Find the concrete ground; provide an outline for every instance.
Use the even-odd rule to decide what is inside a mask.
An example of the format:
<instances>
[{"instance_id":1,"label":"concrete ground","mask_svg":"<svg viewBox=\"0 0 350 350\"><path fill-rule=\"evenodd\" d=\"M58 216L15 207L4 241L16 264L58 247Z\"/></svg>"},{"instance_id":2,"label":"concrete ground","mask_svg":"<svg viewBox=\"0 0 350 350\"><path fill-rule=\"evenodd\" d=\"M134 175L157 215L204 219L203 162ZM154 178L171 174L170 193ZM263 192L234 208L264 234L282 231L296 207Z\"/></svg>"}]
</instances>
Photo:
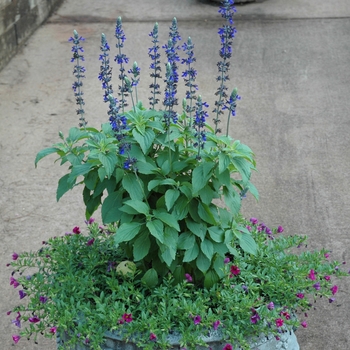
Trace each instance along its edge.
<instances>
[{"instance_id":1,"label":"concrete ground","mask_svg":"<svg viewBox=\"0 0 350 350\"><path fill-rule=\"evenodd\" d=\"M237 115L231 124L231 136L250 146L256 154L258 173L254 174L253 181L259 190L261 199L258 204L248 197L244 202L243 211L246 216L254 215L270 225L283 224L286 233L299 233L309 235L309 249L326 247L332 250L332 257L340 261L349 261L343 268L350 269L350 80L350 0L266 0L237 7L236 25L238 32L234 44L230 85L238 88L242 98L237 109ZM66 0L62 6L29 40L24 48L0 73L0 216L0 284L0 349L55 350L54 342L40 339L38 346L22 339L14 348L11 335L17 331L6 312L16 304L16 292L9 285L10 270L5 267L14 251L37 249L43 240L71 229L76 225L83 225L84 213L79 189L69 192L56 204L55 193L57 181L64 172L57 164L53 165L54 155L39 163L38 169L34 169L34 159L37 152L57 141L59 129L66 133L70 126L77 124L73 94L70 87L73 82L70 45L67 41L75 28L84 38L87 78L84 83L87 118L91 126L98 126L107 120L106 107L101 101L102 93L97 78L99 67L98 54L100 35L103 31L113 48L114 19L122 15L126 35L125 52L132 62L136 60L144 71L139 93L145 104L148 96L147 48L151 45L148 35L155 21L159 22L161 42L165 43L171 19L176 15L182 37L191 36L196 46L198 82L203 99L213 106L214 100L217 55L219 46L217 29L222 23L215 7L200 0L122 0L116 1ZM333 305L321 300L316 303L317 309L306 318L310 327L296 331L301 350L350 350L350 278L339 282L340 290ZM180 101L183 95L183 89L179 89Z\"/></svg>"}]
</instances>

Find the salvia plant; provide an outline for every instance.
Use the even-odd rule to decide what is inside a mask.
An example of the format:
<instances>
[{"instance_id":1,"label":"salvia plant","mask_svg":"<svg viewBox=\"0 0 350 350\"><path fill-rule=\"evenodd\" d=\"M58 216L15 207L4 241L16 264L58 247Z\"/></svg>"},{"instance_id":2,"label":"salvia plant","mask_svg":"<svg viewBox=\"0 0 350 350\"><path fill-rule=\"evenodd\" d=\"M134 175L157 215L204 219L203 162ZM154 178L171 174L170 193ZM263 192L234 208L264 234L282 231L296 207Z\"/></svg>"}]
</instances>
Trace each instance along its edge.
<instances>
[{"instance_id":1,"label":"salvia plant","mask_svg":"<svg viewBox=\"0 0 350 350\"><path fill-rule=\"evenodd\" d=\"M82 234L79 226L64 235L45 242L39 251L12 255L11 285L19 290L19 298L28 301L10 312L15 326L28 325L12 338L16 344L21 337L36 337L39 332L52 337L58 332L66 335L59 347L69 349L79 341L93 349L101 349L105 330L113 331L145 348L169 348L169 334L181 333L181 347L191 348L204 344L202 337L213 331L219 331L227 350L231 350L233 342L249 349L248 339L262 334L279 338L280 334L300 325L306 327L306 321L296 318L296 312L308 310L317 296L326 296L332 303L338 288L331 280L332 275L342 275L338 263L328 261L329 253L325 251L297 253L293 250L305 244L305 238L282 236L283 227L271 229L253 217L249 222L240 216L241 199L250 193L258 200L258 193L250 179L256 163L251 148L228 136L230 117L235 116L237 103L240 99L236 88L230 92L227 87L233 39L237 31L233 25L234 0L223 0L219 12L226 22L218 31L220 40L216 100L214 109L210 112L204 98L198 93L195 46L190 37L182 45L176 18L171 23L168 42L161 46L158 36L160 27L156 23L149 35L150 96L146 108L138 98L137 90L141 75L137 62L131 63L123 50L127 43L121 17L117 19L114 39L116 55L111 57L112 50L105 35L101 34L99 79L102 89L100 97L107 107L106 121L99 130L88 124L84 108L84 40L75 30L71 38L75 80L72 86L76 101L79 125L70 129L67 137L59 133L61 141L37 153L35 165L44 157L56 153L62 165L69 164L68 171L58 182L57 200L74 187L81 185L86 212L87 235ZM183 81L187 92L179 104L177 87ZM99 226L91 216L100 208L103 226ZM112 85L112 73L117 74L118 84Z\"/></svg>"}]
</instances>

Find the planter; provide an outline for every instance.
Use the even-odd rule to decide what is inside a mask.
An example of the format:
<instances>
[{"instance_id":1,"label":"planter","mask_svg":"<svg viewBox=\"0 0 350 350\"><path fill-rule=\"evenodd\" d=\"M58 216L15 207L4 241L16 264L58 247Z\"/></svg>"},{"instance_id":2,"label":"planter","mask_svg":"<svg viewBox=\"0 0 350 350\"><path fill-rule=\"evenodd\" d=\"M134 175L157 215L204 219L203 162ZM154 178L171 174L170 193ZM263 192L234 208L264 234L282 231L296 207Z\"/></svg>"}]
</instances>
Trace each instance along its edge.
<instances>
[{"instance_id":1,"label":"planter","mask_svg":"<svg viewBox=\"0 0 350 350\"><path fill-rule=\"evenodd\" d=\"M280 340L276 340L274 336L267 338L265 336L261 336L256 340L250 342L251 349L258 350L299 350L300 348L293 330L280 334ZM116 332L105 332L105 343L102 347L103 350L141 350L135 343L123 341L121 337ZM221 338L220 333L214 331L207 337L203 337L203 340L208 344L208 348L199 345L196 349L201 350L209 349L214 350L222 350L227 343L222 341ZM180 350L181 348L179 343L181 336L179 335L173 335L168 337L172 349ZM62 345L67 336L66 334L57 335L57 346ZM76 345L75 347L69 350L92 350L88 345ZM237 350L241 349L233 344L233 350Z\"/></svg>"}]
</instances>

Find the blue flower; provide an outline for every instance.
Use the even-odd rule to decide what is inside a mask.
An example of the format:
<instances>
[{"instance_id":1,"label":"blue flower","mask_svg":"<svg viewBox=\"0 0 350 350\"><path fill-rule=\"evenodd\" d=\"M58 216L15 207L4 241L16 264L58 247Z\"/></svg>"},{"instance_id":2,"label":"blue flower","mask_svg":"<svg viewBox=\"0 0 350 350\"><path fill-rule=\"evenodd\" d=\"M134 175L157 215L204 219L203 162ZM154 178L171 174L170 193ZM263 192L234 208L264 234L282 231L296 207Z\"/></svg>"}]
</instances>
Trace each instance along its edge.
<instances>
[{"instance_id":1,"label":"blue flower","mask_svg":"<svg viewBox=\"0 0 350 350\"><path fill-rule=\"evenodd\" d=\"M149 35L152 39L153 46L149 50L148 54L152 61L150 65L151 72L150 75L153 79L153 83L148 87L150 87L152 96L150 98L149 96L150 104L154 110L155 105L159 102L159 99L155 96L160 94L160 86L156 80L161 78L160 71L161 73L160 60L159 46L158 33L158 23L155 23L153 30Z\"/></svg>"},{"instance_id":2,"label":"blue flower","mask_svg":"<svg viewBox=\"0 0 350 350\"><path fill-rule=\"evenodd\" d=\"M81 79L85 78L85 67L81 66L80 61L84 61L84 57L82 54L84 51L83 47L80 44L80 42L85 40L83 37L79 36L75 29L73 32L73 37L70 37L68 41L73 42L73 46L71 51L73 52L73 57L71 58L71 62L76 61L73 72L73 74L77 80L72 84L72 87L78 108L76 111L80 121L79 126L85 128L87 124L84 116L85 112L83 108L85 104L83 97L82 87L83 83Z\"/></svg>"},{"instance_id":3,"label":"blue flower","mask_svg":"<svg viewBox=\"0 0 350 350\"><path fill-rule=\"evenodd\" d=\"M100 49L102 52L101 56L100 54L100 59L102 62L100 68L100 73L98 77L98 78L102 83L102 87L105 91L104 96L104 102L108 102L109 100L108 96L113 93L112 84L110 83L112 78L112 69L109 64L110 63L108 50L110 52L110 48L104 34L102 34L101 37L101 44Z\"/></svg>"},{"instance_id":4,"label":"blue flower","mask_svg":"<svg viewBox=\"0 0 350 350\"><path fill-rule=\"evenodd\" d=\"M206 119L208 116L208 112L204 109L202 108L204 107L208 108L209 106L206 102L202 102L202 99L200 95L199 95L197 99L195 113L193 123L193 127L195 131L195 135L194 136L196 140L195 144L194 142L194 147L197 147L198 149L197 159L200 159L200 150L203 149L206 139L206 134L204 130Z\"/></svg>"},{"instance_id":5,"label":"blue flower","mask_svg":"<svg viewBox=\"0 0 350 350\"><path fill-rule=\"evenodd\" d=\"M128 105L125 98L128 96L129 89L125 83L125 76L126 78L124 64L128 64L129 60L125 54L120 50L124 47L124 43L126 39L122 26L122 22L121 17L118 17L116 24L115 35L117 41L116 48L118 48L118 53L115 57L115 61L119 64L119 73L120 71L119 77L121 84L119 87L119 96L121 96L120 103L122 110Z\"/></svg>"}]
</instances>

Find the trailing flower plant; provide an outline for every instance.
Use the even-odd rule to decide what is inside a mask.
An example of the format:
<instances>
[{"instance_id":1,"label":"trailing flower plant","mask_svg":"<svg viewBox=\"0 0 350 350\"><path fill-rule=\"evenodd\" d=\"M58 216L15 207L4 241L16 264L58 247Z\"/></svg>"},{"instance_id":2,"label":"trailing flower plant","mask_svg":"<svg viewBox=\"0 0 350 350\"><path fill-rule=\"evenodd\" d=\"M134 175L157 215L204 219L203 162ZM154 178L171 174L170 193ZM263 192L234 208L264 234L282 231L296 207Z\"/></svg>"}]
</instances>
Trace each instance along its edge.
<instances>
[{"instance_id":1,"label":"trailing flower plant","mask_svg":"<svg viewBox=\"0 0 350 350\"><path fill-rule=\"evenodd\" d=\"M149 51L151 79L148 109L138 100L137 89L140 79L140 69L135 61L128 70L129 59L123 51L126 40L121 18L117 19L115 34L117 54L114 59L119 70L119 86L112 88L111 49L103 33L101 37L101 69L98 77L102 85L101 99L108 105L106 122L98 129L88 125L84 111L83 86L84 75L82 37L75 31L71 39L75 81L73 85L80 127L72 127L66 137L60 132L61 141L39 152L35 160L35 166L45 156L56 152L62 165L69 163L68 173L58 181L57 200L74 187L81 185L86 211L87 235L78 226L63 236L50 239L38 251L12 255L10 284L19 291L19 298L28 301L10 312L15 326L22 328L12 337L16 344L21 337L37 337L38 332L53 337L58 331L67 335L63 348L68 348L78 342L87 344L93 349L100 349L105 331L112 330L146 348L167 348L169 334L181 333L181 347L193 348L197 344L204 344L201 336L219 330L228 350L233 342L248 348L247 338L263 334L279 338L280 334L300 325L307 327L306 318L296 319L295 312L308 310L317 296L325 296L333 303L338 287L332 281L331 275L342 275L336 262L328 262L328 251L308 252L294 252L305 243L305 237L280 235L284 228L271 229L253 217L249 222L240 216L241 199L249 192L258 200L258 192L250 180L255 164L254 155L249 147L228 136L230 117L235 115L236 105L240 98L235 88L229 94L227 84L233 40L236 31L233 25L233 0L224 0L219 12L227 22L218 30L221 46L219 53L217 101L212 116L208 111L208 105L197 92L194 45L190 37L182 46L176 19L171 24L168 42L162 46L164 53L162 64L157 22L149 35L151 44ZM177 87L182 77L187 90L179 113ZM104 226L99 226L91 217L99 208ZM220 117L227 115L226 130L221 134ZM156 109L162 99L163 107Z\"/></svg>"}]
</instances>

